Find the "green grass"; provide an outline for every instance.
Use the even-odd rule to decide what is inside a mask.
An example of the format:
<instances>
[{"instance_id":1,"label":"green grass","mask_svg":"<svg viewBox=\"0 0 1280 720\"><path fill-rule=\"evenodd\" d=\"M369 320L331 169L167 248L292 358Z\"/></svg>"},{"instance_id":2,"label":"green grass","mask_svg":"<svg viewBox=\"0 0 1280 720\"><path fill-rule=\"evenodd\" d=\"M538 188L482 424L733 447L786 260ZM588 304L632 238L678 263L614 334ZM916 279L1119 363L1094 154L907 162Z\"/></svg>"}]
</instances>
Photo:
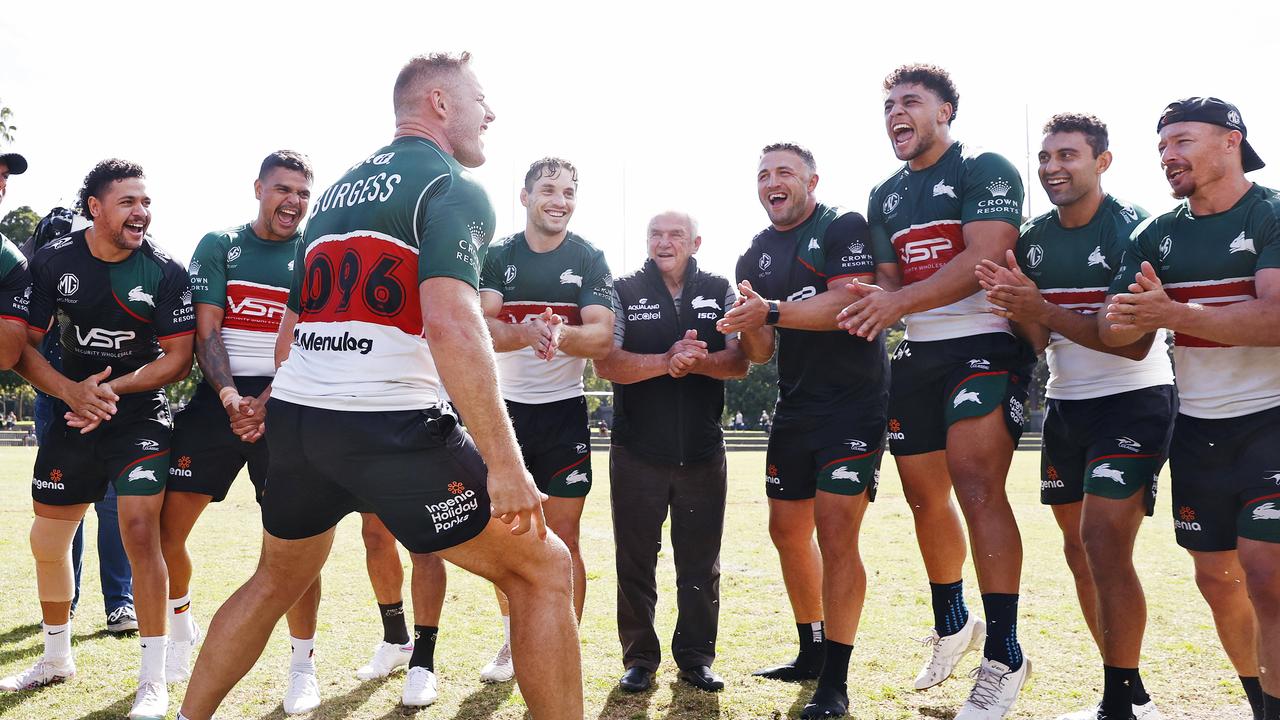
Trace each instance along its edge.
<instances>
[{"instance_id":1,"label":"green grass","mask_svg":"<svg viewBox=\"0 0 1280 720\"><path fill-rule=\"evenodd\" d=\"M674 666L665 658L654 691L630 697L615 690L622 669L614 619L615 589L605 454L594 456L597 481L582 524L589 580L582 634L587 718L793 718L813 688L756 680L750 671L792 657L797 639L767 528L762 479L763 453L730 453L730 495L722 563L722 611L717 668L728 687L719 695L702 694L677 681ZM924 650L912 640L925 634L931 621L927 584L898 480L888 461L880 493L864 524L862 545L869 576L869 597L853 655L849 684L856 718L951 718L969 690L968 678L959 677L923 694L908 689ZM1009 486L1026 545L1019 631L1035 672L1012 717L1047 718L1094 703L1100 695L1100 662L1079 613L1051 513L1038 504L1037 453L1019 452ZM1145 524L1138 540L1139 570L1149 595L1150 613L1143 672L1147 687L1171 718L1247 718L1241 688L1217 641L1208 610L1193 584L1189 557L1174 545L1166 491L1155 518ZM357 516L344 519L325 573L317 652L324 702L311 718L396 718L413 714L399 706L400 674L384 682L358 683L353 674L380 637L380 625L365 569ZM441 679L441 700L416 714L421 718L523 718L527 713L514 685L484 686L475 678L502 639L490 586L452 566L436 662ZM33 693L0 696L0 718L120 718L129 710L139 659L136 641L106 635L93 551L84 569L84 595L75 625L78 677L72 682ZM41 651L33 565L26 540L31 517L29 483L34 449L0 448L0 676L23 670ZM206 625L218 604L251 573L259 553L260 521L248 482L241 480L224 503L212 506L193 532L195 612ZM226 700L218 718L285 718L280 706L288 660L287 636L282 622L259 663ZM658 635L668 639L674 624L674 579L669 549L663 549L659 570ZM971 565L966 572L969 605L981 608ZM171 708L175 713L184 686L171 688ZM977 662L972 654L961 665L965 671Z\"/></svg>"}]
</instances>

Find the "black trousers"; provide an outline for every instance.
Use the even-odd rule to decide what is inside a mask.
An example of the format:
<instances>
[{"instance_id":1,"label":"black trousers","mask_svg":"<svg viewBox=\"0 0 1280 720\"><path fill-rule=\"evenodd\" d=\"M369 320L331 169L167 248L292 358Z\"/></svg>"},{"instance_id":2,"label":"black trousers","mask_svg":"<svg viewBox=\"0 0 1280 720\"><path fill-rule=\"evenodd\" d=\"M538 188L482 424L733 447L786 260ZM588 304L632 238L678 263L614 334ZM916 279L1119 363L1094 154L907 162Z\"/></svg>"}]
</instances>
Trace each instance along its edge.
<instances>
[{"instance_id":1,"label":"black trousers","mask_svg":"<svg viewBox=\"0 0 1280 720\"><path fill-rule=\"evenodd\" d=\"M655 571L662 540L662 527L670 507L672 540L677 581L678 618L672 640L672 655L681 669L714 663L719 611L719 555L723 530L727 485L727 469L723 448L707 460L683 466L657 462L619 446L611 447L610 476L618 585L617 619L625 666L656 670L662 654L654 626L657 593Z\"/></svg>"}]
</instances>

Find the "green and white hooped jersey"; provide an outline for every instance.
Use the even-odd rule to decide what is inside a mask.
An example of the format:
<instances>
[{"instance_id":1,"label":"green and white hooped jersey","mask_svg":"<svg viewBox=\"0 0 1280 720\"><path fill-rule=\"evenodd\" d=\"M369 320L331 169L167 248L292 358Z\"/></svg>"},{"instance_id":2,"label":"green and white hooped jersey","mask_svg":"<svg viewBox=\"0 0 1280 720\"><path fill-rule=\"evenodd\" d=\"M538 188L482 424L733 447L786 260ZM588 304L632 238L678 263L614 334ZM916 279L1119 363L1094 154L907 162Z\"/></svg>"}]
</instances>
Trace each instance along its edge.
<instances>
[{"instance_id":1,"label":"green and white hooped jersey","mask_svg":"<svg viewBox=\"0 0 1280 720\"><path fill-rule=\"evenodd\" d=\"M1057 209L1028 222L1023 228L1016 249L1017 260L1026 275L1034 281L1047 301L1085 315L1093 316L1099 311L1112 282L1131 233L1148 214L1143 210L1106 195L1094 216L1085 226L1067 229L1061 226ZM1173 373L1167 351L1165 330L1159 330L1147 356L1137 361L1087 348L1052 331L1046 354L1050 374L1046 394L1050 399L1073 400L1095 398L1148 387L1173 383Z\"/></svg>"},{"instance_id":2,"label":"green and white hooped jersey","mask_svg":"<svg viewBox=\"0 0 1280 720\"><path fill-rule=\"evenodd\" d=\"M228 355L232 375L269 377L275 374L274 352L276 335L285 311L295 259L296 245L301 233L283 241L264 241L254 233L250 224L207 233L197 246L189 267L194 302L214 305L224 310L221 336Z\"/></svg>"},{"instance_id":3,"label":"green and white hooped jersey","mask_svg":"<svg viewBox=\"0 0 1280 720\"><path fill-rule=\"evenodd\" d=\"M310 220L297 247L288 305L299 316L289 357L280 367L273 385L273 397L297 404L333 410L373 412L422 409L448 401L426 339L419 285L430 278L452 278L476 289L482 256L493 235L494 213L484 190L474 176L431 141L418 137L402 137L377 150L348 170L334 185L312 199Z\"/></svg>"},{"instance_id":4,"label":"green and white hooped jersey","mask_svg":"<svg viewBox=\"0 0 1280 720\"><path fill-rule=\"evenodd\" d=\"M1193 216L1186 200L1171 212L1150 218L1136 229L1111 288L1111 293L1124 292L1144 260L1151 263L1169 296L1176 301L1221 306L1256 299L1255 276L1258 270L1280 268L1280 195L1274 190L1255 184L1231 209L1213 215ZM1198 418L1214 419L1238 417L1280 406L1280 348L1230 346L1175 332L1174 354L1181 413Z\"/></svg>"},{"instance_id":5,"label":"green and white hooped jersey","mask_svg":"<svg viewBox=\"0 0 1280 720\"><path fill-rule=\"evenodd\" d=\"M570 232L556 249L543 253L533 252L522 232L493 243L487 254L480 281L480 292L498 293L504 303L498 317L504 322L514 324L529 322L549 307L570 325L582 325L581 309L591 305L598 305L613 311L613 281L603 253L579 236ZM504 400L537 405L582 396L586 359L559 354L550 361L538 359L532 348L525 347L514 351L498 353L499 385Z\"/></svg>"},{"instance_id":6,"label":"green and white hooped jersey","mask_svg":"<svg viewBox=\"0 0 1280 720\"><path fill-rule=\"evenodd\" d=\"M913 172L907 164L872 191L867 212L875 258L896 256L902 272L904 286L927 279L965 249L962 225L975 221L998 220L1020 227L1022 221L1023 183L1015 167L999 154L971 151L956 141L932 167ZM981 290L952 304L905 316L907 340L932 341L1010 330L1008 321L988 312L990 306Z\"/></svg>"}]
</instances>

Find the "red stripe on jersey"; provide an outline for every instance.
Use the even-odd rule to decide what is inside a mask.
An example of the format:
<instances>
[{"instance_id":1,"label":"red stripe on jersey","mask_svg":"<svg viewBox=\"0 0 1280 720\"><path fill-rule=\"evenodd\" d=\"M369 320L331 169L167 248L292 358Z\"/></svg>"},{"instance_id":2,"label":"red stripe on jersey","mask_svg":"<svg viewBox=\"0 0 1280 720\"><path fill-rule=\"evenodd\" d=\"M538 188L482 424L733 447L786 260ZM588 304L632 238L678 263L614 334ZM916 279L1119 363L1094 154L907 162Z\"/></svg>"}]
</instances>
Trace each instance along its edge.
<instances>
[{"instance_id":1,"label":"red stripe on jersey","mask_svg":"<svg viewBox=\"0 0 1280 720\"><path fill-rule=\"evenodd\" d=\"M410 335L421 336L424 330L418 291L418 254L408 246L372 236L355 234L339 239L315 243L306 253L299 322L338 322L359 321L398 329Z\"/></svg>"},{"instance_id":2,"label":"red stripe on jersey","mask_svg":"<svg viewBox=\"0 0 1280 720\"><path fill-rule=\"evenodd\" d=\"M258 285L249 285L237 283L228 283L223 328L232 329L276 333L283 318L289 293L281 289Z\"/></svg>"},{"instance_id":3,"label":"red stripe on jersey","mask_svg":"<svg viewBox=\"0 0 1280 720\"><path fill-rule=\"evenodd\" d=\"M815 274L822 278L826 278L827 275L813 267L810 263L806 262L804 258L797 256L797 260L805 267Z\"/></svg>"},{"instance_id":4,"label":"red stripe on jersey","mask_svg":"<svg viewBox=\"0 0 1280 720\"><path fill-rule=\"evenodd\" d=\"M1057 290L1049 289L1040 291L1044 298L1050 302L1059 306L1088 304L1099 305L1105 300L1106 290Z\"/></svg>"},{"instance_id":5,"label":"red stripe on jersey","mask_svg":"<svg viewBox=\"0 0 1280 720\"><path fill-rule=\"evenodd\" d=\"M121 308L129 315L140 322L149 323L150 321L138 315L129 309L125 304L112 290L112 296L119 306Z\"/></svg>"},{"instance_id":6,"label":"red stripe on jersey","mask_svg":"<svg viewBox=\"0 0 1280 720\"><path fill-rule=\"evenodd\" d=\"M1180 302L1197 302L1207 300L1211 303L1214 298L1232 298L1232 302L1239 301L1240 296L1256 297L1255 283L1253 279L1249 278L1220 283L1209 283L1201 284L1181 283L1164 286L1166 292L1171 298Z\"/></svg>"},{"instance_id":7,"label":"red stripe on jersey","mask_svg":"<svg viewBox=\"0 0 1280 720\"><path fill-rule=\"evenodd\" d=\"M558 303L543 303L523 301L517 302L504 303L498 317L501 321L511 324L518 324L529 321L543 312L546 308L551 308L554 313L561 316L568 325L575 326L582 325L580 308L576 304Z\"/></svg>"},{"instance_id":8,"label":"red stripe on jersey","mask_svg":"<svg viewBox=\"0 0 1280 720\"><path fill-rule=\"evenodd\" d=\"M1220 348L1233 347L1232 345L1224 344L1200 338L1183 333L1174 333L1174 345L1180 347L1205 348Z\"/></svg>"},{"instance_id":9,"label":"red stripe on jersey","mask_svg":"<svg viewBox=\"0 0 1280 720\"><path fill-rule=\"evenodd\" d=\"M903 283L907 285L927 279L935 273L949 261L965 249L962 226L959 222L945 221L911 228L901 232L893 238L893 244L903 268Z\"/></svg>"}]
</instances>

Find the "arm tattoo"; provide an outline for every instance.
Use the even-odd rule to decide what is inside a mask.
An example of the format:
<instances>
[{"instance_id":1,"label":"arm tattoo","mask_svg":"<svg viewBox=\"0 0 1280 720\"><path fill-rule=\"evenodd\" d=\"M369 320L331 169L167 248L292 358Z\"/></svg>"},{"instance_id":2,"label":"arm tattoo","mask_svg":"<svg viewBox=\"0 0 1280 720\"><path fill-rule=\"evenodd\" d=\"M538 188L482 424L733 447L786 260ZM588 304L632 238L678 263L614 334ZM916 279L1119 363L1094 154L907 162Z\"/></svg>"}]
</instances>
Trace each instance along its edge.
<instances>
[{"instance_id":1,"label":"arm tattoo","mask_svg":"<svg viewBox=\"0 0 1280 720\"><path fill-rule=\"evenodd\" d=\"M196 349L197 359L205 379L216 392L225 387L235 387L233 377L230 370L228 354L224 346L219 332L215 331L206 337L197 336L196 343Z\"/></svg>"}]
</instances>

